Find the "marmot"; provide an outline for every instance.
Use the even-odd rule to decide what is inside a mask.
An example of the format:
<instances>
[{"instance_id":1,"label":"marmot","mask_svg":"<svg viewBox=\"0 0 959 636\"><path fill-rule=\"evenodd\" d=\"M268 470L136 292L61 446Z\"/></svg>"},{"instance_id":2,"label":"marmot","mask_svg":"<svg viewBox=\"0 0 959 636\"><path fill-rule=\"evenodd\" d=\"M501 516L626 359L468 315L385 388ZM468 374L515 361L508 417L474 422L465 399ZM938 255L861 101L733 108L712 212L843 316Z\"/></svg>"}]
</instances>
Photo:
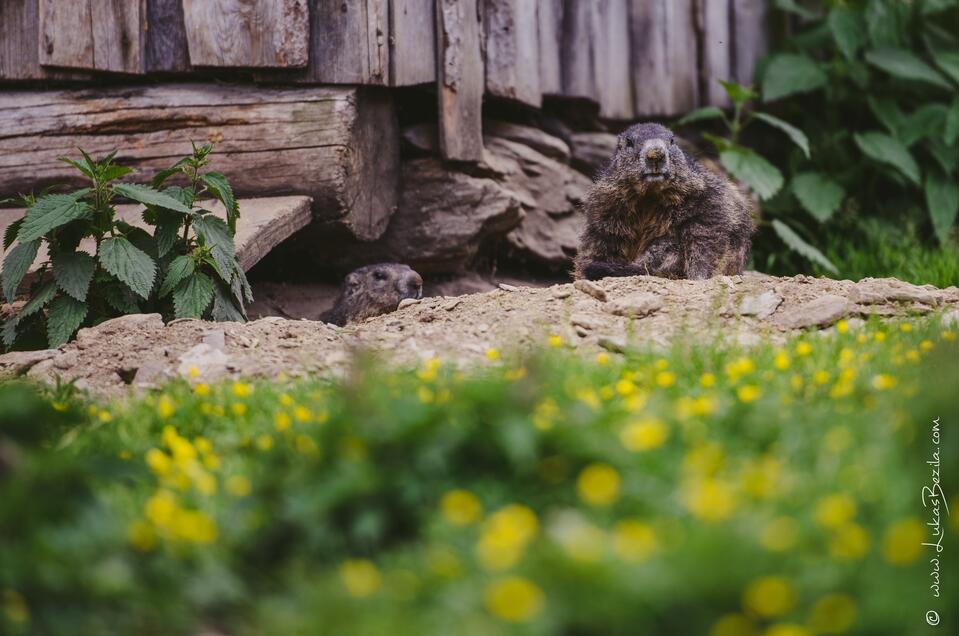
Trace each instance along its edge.
<instances>
[{"instance_id":1,"label":"marmot","mask_svg":"<svg viewBox=\"0 0 959 636\"><path fill-rule=\"evenodd\" d=\"M367 318L395 311L402 300L409 298L421 299L423 281L420 275L407 265L395 263L381 263L361 267L348 274L344 281L334 307L321 316L322 321L340 326Z\"/></svg>"},{"instance_id":2,"label":"marmot","mask_svg":"<svg viewBox=\"0 0 959 636\"><path fill-rule=\"evenodd\" d=\"M610 276L653 275L670 278L705 279L717 274L740 274L747 259L754 230L748 200L732 182L708 171L697 161L683 152L677 144L672 132L659 124L645 123L632 126L620 135L614 156L585 197L583 208L587 218L575 264L574 277L594 280Z\"/></svg>"}]
</instances>

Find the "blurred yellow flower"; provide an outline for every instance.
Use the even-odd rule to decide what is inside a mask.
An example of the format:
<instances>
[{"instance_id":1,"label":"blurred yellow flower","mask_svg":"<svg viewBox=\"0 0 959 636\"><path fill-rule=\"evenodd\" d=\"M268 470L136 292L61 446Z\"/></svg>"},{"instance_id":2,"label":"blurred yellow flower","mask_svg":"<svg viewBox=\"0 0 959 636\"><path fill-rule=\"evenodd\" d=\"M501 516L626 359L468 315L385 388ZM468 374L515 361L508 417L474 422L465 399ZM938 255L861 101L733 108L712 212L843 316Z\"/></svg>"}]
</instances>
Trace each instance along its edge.
<instances>
[{"instance_id":1,"label":"blurred yellow flower","mask_svg":"<svg viewBox=\"0 0 959 636\"><path fill-rule=\"evenodd\" d=\"M835 530L829 544L830 554L837 559L848 560L859 560L869 551L870 542L869 536L865 529L854 523L848 523Z\"/></svg>"},{"instance_id":2,"label":"blurred yellow flower","mask_svg":"<svg viewBox=\"0 0 959 636\"><path fill-rule=\"evenodd\" d=\"M610 360L610 356L605 352L601 352L596 355L595 360L597 364L601 366L605 366L609 364Z\"/></svg>"},{"instance_id":3,"label":"blurred yellow flower","mask_svg":"<svg viewBox=\"0 0 959 636\"><path fill-rule=\"evenodd\" d=\"M927 352L934 348L934 344L931 340L925 339L920 342L919 346L922 351Z\"/></svg>"},{"instance_id":4,"label":"blurred yellow flower","mask_svg":"<svg viewBox=\"0 0 959 636\"><path fill-rule=\"evenodd\" d=\"M772 498L780 494L782 477L781 479L782 468L779 460L767 454L755 459L750 459L746 461L741 477L743 490L747 494L758 499Z\"/></svg>"},{"instance_id":5,"label":"blurred yellow flower","mask_svg":"<svg viewBox=\"0 0 959 636\"><path fill-rule=\"evenodd\" d=\"M355 598L367 598L377 593L381 586L382 582L381 574L373 563L365 559L355 559L342 562L339 566L339 574L342 582L348 593Z\"/></svg>"},{"instance_id":6,"label":"blurred yellow flower","mask_svg":"<svg viewBox=\"0 0 959 636\"><path fill-rule=\"evenodd\" d=\"M194 378L198 377L200 373L199 369L195 366L190 366L187 371L187 374L189 378Z\"/></svg>"},{"instance_id":7,"label":"blurred yellow flower","mask_svg":"<svg viewBox=\"0 0 959 636\"><path fill-rule=\"evenodd\" d=\"M790 386L794 391L798 391L802 389L804 385L803 377L797 374L793 374L790 379Z\"/></svg>"},{"instance_id":8,"label":"blurred yellow flower","mask_svg":"<svg viewBox=\"0 0 959 636\"><path fill-rule=\"evenodd\" d=\"M828 383L830 379L830 373L824 370L820 370L815 372L813 376L813 382L818 385L823 385Z\"/></svg>"},{"instance_id":9,"label":"blurred yellow flower","mask_svg":"<svg viewBox=\"0 0 959 636\"><path fill-rule=\"evenodd\" d=\"M311 436L300 434L296 436L294 440L296 451L304 455L315 456L319 455L319 447L316 441Z\"/></svg>"},{"instance_id":10,"label":"blurred yellow flower","mask_svg":"<svg viewBox=\"0 0 959 636\"><path fill-rule=\"evenodd\" d=\"M242 475L231 475L226 482L226 489L229 494L236 497L244 497L249 495L252 490L252 485L249 479Z\"/></svg>"},{"instance_id":11,"label":"blurred yellow flower","mask_svg":"<svg viewBox=\"0 0 959 636\"><path fill-rule=\"evenodd\" d=\"M886 374L878 374L873 377L871 383L874 389L881 391L892 389L898 384L898 380L893 376Z\"/></svg>"},{"instance_id":12,"label":"blurred yellow flower","mask_svg":"<svg viewBox=\"0 0 959 636\"><path fill-rule=\"evenodd\" d=\"M843 319L844 320L839 320L836 324L836 331L841 334L847 333L849 329L849 325L847 321Z\"/></svg>"},{"instance_id":13,"label":"blurred yellow flower","mask_svg":"<svg viewBox=\"0 0 959 636\"><path fill-rule=\"evenodd\" d=\"M716 382L716 378L714 374L706 372L702 374L699 381L700 385L705 388L710 388L714 386Z\"/></svg>"},{"instance_id":14,"label":"blurred yellow flower","mask_svg":"<svg viewBox=\"0 0 959 636\"><path fill-rule=\"evenodd\" d=\"M949 341L955 341L957 337L956 332L951 330L944 330L941 335L944 340Z\"/></svg>"},{"instance_id":15,"label":"blurred yellow flower","mask_svg":"<svg viewBox=\"0 0 959 636\"><path fill-rule=\"evenodd\" d=\"M827 496L820 499L817 503L815 509L815 516L818 523L825 528L837 528L851 521L855 515L856 511L856 505L854 500L846 494L840 493Z\"/></svg>"},{"instance_id":16,"label":"blurred yellow flower","mask_svg":"<svg viewBox=\"0 0 959 636\"><path fill-rule=\"evenodd\" d=\"M462 573L462 564L454 552L448 548L444 547L434 547L429 550L426 555L426 565L429 571L434 574L446 578L454 578L458 576Z\"/></svg>"},{"instance_id":17,"label":"blurred yellow flower","mask_svg":"<svg viewBox=\"0 0 959 636\"><path fill-rule=\"evenodd\" d=\"M417 390L417 396L420 402L424 404L429 404L435 401L435 394L432 390L425 386L420 386Z\"/></svg>"},{"instance_id":18,"label":"blurred yellow flower","mask_svg":"<svg viewBox=\"0 0 959 636\"><path fill-rule=\"evenodd\" d=\"M886 530L883 541L883 555L886 561L894 565L902 566L910 564L918 558L922 549L922 544L926 539L926 528L920 520L913 518L908 518L896 522Z\"/></svg>"},{"instance_id":19,"label":"blurred yellow flower","mask_svg":"<svg viewBox=\"0 0 959 636\"><path fill-rule=\"evenodd\" d=\"M193 443L197 450L204 454L212 452L212 444L205 437L199 436L194 439Z\"/></svg>"},{"instance_id":20,"label":"blurred yellow flower","mask_svg":"<svg viewBox=\"0 0 959 636\"><path fill-rule=\"evenodd\" d=\"M763 632L763 636L812 636L808 629L800 625L791 623L779 623L770 626Z\"/></svg>"},{"instance_id":21,"label":"blurred yellow flower","mask_svg":"<svg viewBox=\"0 0 959 636\"><path fill-rule=\"evenodd\" d=\"M638 520L627 519L616 523L612 530L613 542L613 548L618 557L627 562L636 563L646 560L657 549L658 544L655 532L652 527Z\"/></svg>"},{"instance_id":22,"label":"blurred yellow flower","mask_svg":"<svg viewBox=\"0 0 959 636\"><path fill-rule=\"evenodd\" d=\"M783 576L767 576L755 580L746 587L743 596L743 605L748 611L765 618L781 616L789 612L794 606L796 599L796 594L790 581Z\"/></svg>"},{"instance_id":23,"label":"blurred yellow flower","mask_svg":"<svg viewBox=\"0 0 959 636\"><path fill-rule=\"evenodd\" d=\"M708 636L757 636L758 633L754 624L748 617L740 614L728 614L719 618L713 625Z\"/></svg>"},{"instance_id":24,"label":"blurred yellow flower","mask_svg":"<svg viewBox=\"0 0 959 636\"><path fill-rule=\"evenodd\" d=\"M774 366L777 370L784 371L788 369L791 365L791 361L790 357L786 351L780 349L775 354L773 362Z\"/></svg>"},{"instance_id":25,"label":"blurred yellow flower","mask_svg":"<svg viewBox=\"0 0 959 636\"><path fill-rule=\"evenodd\" d=\"M636 386L631 380L627 379L620 379L615 386L617 392L624 397L633 394L636 390Z\"/></svg>"},{"instance_id":26,"label":"blurred yellow flower","mask_svg":"<svg viewBox=\"0 0 959 636\"><path fill-rule=\"evenodd\" d=\"M485 350L485 355L488 361L493 361L500 359L500 354L498 350L494 348L489 348Z\"/></svg>"},{"instance_id":27,"label":"blurred yellow flower","mask_svg":"<svg viewBox=\"0 0 959 636\"><path fill-rule=\"evenodd\" d=\"M135 521L128 526L127 535L128 539L132 546L138 550L146 552L151 550L156 546L157 540L156 534L154 530L148 523L141 521Z\"/></svg>"},{"instance_id":28,"label":"blurred yellow flower","mask_svg":"<svg viewBox=\"0 0 959 636\"><path fill-rule=\"evenodd\" d=\"M273 420L275 429L279 432L287 431L291 426L292 420L288 413L280 411L275 414Z\"/></svg>"},{"instance_id":29,"label":"blurred yellow flower","mask_svg":"<svg viewBox=\"0 0 959 636\"><path fill-rule=\"evenodd\" d=\"M744 403L750 403L758 400L761 396L761 391L758 386L750 384L744 385L738 388L736 393L739 400Z\"/></svg>"},{"instance_id":30,"label":"blurred yellow flower","mask_svg":"<svg viewBox=\"0 0 959 636\"><path fill-rule=\"evenodd\" d=\"M798 541L800 532L800 528L798 522L793 518L786 516L782 516L774 519L763 527L760 537L760 544L766 549L773 552L783 552L792 549Z\"/></svg>"},{"instance_id":31,"label":"blurred yellow flower","mask_svg":"<svg viewBox=\"0 0 959 636\"><path fill-rule=\"evenodd\" d=\"M483 524L480 539L476 547L478 560L486 568L492 570L505 570L516 564L522 556L526 546L538 532L539 525L535 513L524 505L510 504L491 514Z\"/></svg>"},{"instance_id":32,"label":"blurred yellow flower","mask_svg":"<svg viewBox=\"0 0 959 636\"><path fill-rule=\"evenodd\" d=\"M438 371L441 366L441 362L439 358L431 357L424 361L417 373L417 377L424 382L431 382L435 380L438 374Z\"/></svg>"},{"instance_id":33,"label":"blurred yellow flower","mask_svg":"<svg viewBox=\"0 0 959 636\"><path fill-rule=\"evenodd\" d=\"M283 406L289 406L293 405L294 401L290 395L286 393L281 393L278 398L280 402Z\"/></svg>"},{"instance_id":34,"label":"blurred yellow flower","mask_svg":"<svg viewBox=\"0 0 959 636\"><path fill-rule=\"evenodd\" d=\"M252 392L252 386L248 384L241 382L234 382L232 385L232 391L234 395L238 398L245 398L249 396Z\"/></svg>"},{"instance_id":35,"label":"blurred yellow flower","mask_svg":"<svg viewBox=\"0 0 959 636\"><path fill-rule=\"evenodd\" d=\"M239 417L244 415L247 411L247 404L240 402L231 404L231 412L235 415Z\"/></svg>"},{"instance_id":36,"label":"blurred yellow flower","mask_svg":"<svg viewBox=\"0 0 959 636\"><path fill-rule=\"evenodd\" d=\"M176 411L175 405L171 398L164 394L159 397L157 404L157 414L162 419L166 419L172 416Z\"/></svg>"},{"instance_id":37,"label":"blurred yellow flower","mask_svg":"<svg viewBox=\"0 0 959 636\"><path fill-rule=\"evenodd\" d=\"M313 415L309 408L301 405L297 406L293 409L293 418L298 422L305 423L309 422L313 419Z\"/></svg>"},{"instance_id":38,"label":"blurred yellow flower","mask_svg":"<svg viewBox=\"0 0 959 636\"><path fill-rule=\"evenodd\" d=\"M156 526L165 527L170 524L177 509L177 503L173 494L165 490L160 490L150 497L145 504L144 512L147 519Z\"/></svg>"},{"instance_id":39,"label":"blurred yellow flower","mask_svg":"<svg viewBox=\"0 0 959 636\"><path fill-rule=\"evenodd\" d=\"M484 595L484 603L488 611L493 615L505 621L516 623L526 622L533 618L541 612L544 604L544 595L541 589L534 583L522 577L512 576L495 580L487 586Z\"/></svg>"},{"instance_id":40,"label":"blurred yellow flower","mask_svg":"<svg viewBox=\"0 0 959 636\"><path fill-rule=\"evenodd\" d=\"M460 489L447 492L442 498L440 504L441 511L445 519L450 523L457 526L465 526L474 523L482 517L482 506L479 500L473 493Z\"/></svg>"},{"instance_id":41,"label":"blurred yellow flower","mask_svg":"<svg viewBox=\"0 0 959 636\"><path fill-rule=\"evenodd\" d=\"M654 366L655 370L666 370L669 366L669 361L663 358L660 358L655 361Z\"/></svg>"},{"instance_id":42,"label":"blurred yellow flower","mask_svg":"<svg viewBox=\"0 0 959 636\"><path fill-rule=\"evenodd\" d=\"M689 450L684 457L683 462L683 470L691 474L704 477L714 475L722 466L724 459L724 454L722 448L718 444L711 442L707 442L698 445Z\"/></svg>"},{"instance_id":43,"label":"blurred yellow flower","mask_svg":"<svg viewBox=\"0 0 959 636\"><path fill-rule=\"evenodd\" d=\"M735 509L736 501L734 489L726 482L718 479L708 478L687 483L682 490L682 498L687 509L695 516L705 521L712 522L718 522L727 519Z\"/></svg>"},{"instance_id":44,"label":"blurred yellow flower","mask_svg":"<svg viewBox=\"0 0 959 636\"><path fill-rule=\"evenodd\" d=\"M755 371L755 363L749 358L745 357L741 357L725 365L725 372L730 381L735 382L741 377Z\"/></svg>"},{"instance_id":45,"label":"blurred yellow flower","mask_svg":"<svg viewBox=\"0 0 959 636\"><path fill-rule=\"evenodd\" d=\"M807 623L810 629L817 634L838 634L848 631L855 621L856 615L856 606L854 602L849 596L842 594L830 594L816 601L810 611Z\"/></svg>"},{"instance_id":46,"label":"blurred yellow flower","mask_svg":"<svg viewBox=\"0 0 959 636\"><path fill-rule=\"evenodd\" d=\"M884 342L886 339L886 333L881 331L877 331L874 335L873 337L876 342Z\"/></svg>"},{"instance_id":47,"label":"blurred yellow flower","mask_svg":"<svg viewBox=\"0 0 959 636\"><path fill-rule=\"evenodd\" d=\"M812 347L809 343L805 342L801 342L796 345L794 352L797 356L801 357L808 356L812 351Z\"/></svg>"},{"instance_id":48,"label":"blurred yellow flower","mask_svg":"<svg viewBox=\"0 0 959 636\"><path fill-rule=\"evenodd\" d=\"M215 478L207 472L203 471L199 471L193 477L196 488L199 493L208 496L215 494L217 490L217 483Z\"/></svg>"},{"instance_id":49,"label":"blurred yellow flower","mask_svg":"<svg viewBox=\"0 0 959 636\"><path fill-rule=\"evenodd\" d=\"M610 505L618 499L620 494L621 480L619 473L610 465L602 463L594 463L585 467L580 473L577 479L577 491L581 499L586 503L593 506L601 507Z\"/></svg>"},{"instance_id":50,"label":"blurred yellow flower","mask_svg":"<svg viewBox=\"0 0 959 636\"><path fill-rule=\"evenodd\" d=\"M676 380L676 377L674 373L670 371L661 371L657 373L656 372L655 381L658 387L664 388L668 388L674 385Z\"/></svg>"},{"instance_id":51,"label":"blurred yellow flower","mask_svg":"<svg viewBox=\"0 0 959 636\"><path fill-rule=\"evenodd\" d=\"M271 435L265 434L260 434L256 439L256 444L259 449L263 451L268 451L274 447L274 441Z\"/></svg>"},{"instance_id":52,"label":"blurred yellow flower","mask_svg":"<svg viewBox=\"0 0 959 636\"><path fill-rule=\"evenodd\" d=\"M169 474L172 468L172 459L162 451L156 448L151 448L146 454L146 462L149 468L156 474L162 476Z\"/></svg>"},{"instance_id":53,"label":"blurred yellow flower","mask_svg":"<svg viewBox=\"0 0 959 636\"><path fill-rule=\"evenodd\" d=\"M564 343L563 338L558 335L554 334L549 336L548 343L550 347L555 348L561 347Z\"/></svg>"},{"instance_id":54,"label":"blurred yellow flower","mask_svg":"<svg viewBox=\"0 0 959 636\"><path fill-rule=\"evenodd\" d=\"M913 326L911 324L907 323L901 323L900 326L900 330L905 333L911 332L913 330Z\"/></svg>"},{"instance_id":55,"label":"blurred yellow flower","mask_svg":"<svg viewBox=\"0 0 959 636\"><path fill-rule=\"evenodd\" d=\"M663 422L657 418L650 417L642 419L626 426L620 431L619 439L626 449L635 452L642 452L661 447L669 435L669 430Z\"/></svg>"}]
</instances>

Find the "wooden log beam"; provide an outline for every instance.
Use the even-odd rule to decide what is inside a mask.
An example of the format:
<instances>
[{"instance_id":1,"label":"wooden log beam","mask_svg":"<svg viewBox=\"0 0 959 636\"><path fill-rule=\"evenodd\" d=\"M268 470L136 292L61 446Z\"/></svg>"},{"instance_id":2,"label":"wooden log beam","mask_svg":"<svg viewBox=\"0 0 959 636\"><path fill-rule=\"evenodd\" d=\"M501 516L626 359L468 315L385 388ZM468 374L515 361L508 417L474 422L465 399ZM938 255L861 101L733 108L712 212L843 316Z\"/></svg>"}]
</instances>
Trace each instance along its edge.
<instances>
[{"instance_id":1,"label":"wooden log beam","mask_svg":"<svg viewBox=\"0 0 959 636\"><path fill-rule=\"evenodd\" d=\"M193 84L89 91L0 91L0 197L38 190L50 184L83 185L74 170L56 158L61 155L75 156L79 147L98 157L118 148L121 162L139 169L143 180L190 151L190 142L215 142L214 168L226 174L239 196L302 194L313 197L316 218L344 225L361 240L373 240L383 232L396 203L399 167L399 135L392 102L385 90L346 88L274 89Z\"/></svg>"},{"instance_id":2,"label":"wooden log beam","mask_svg":"<svg viewBox=\"0 0 959 636\"><path fill-rule=\"evenodd\" d=\"M482 102L484 90L484 72L480 38L480 26L477 10L477 0L436 0L437 22L437 56L439 115L439 135L441 154L445 159L465 161L479 161L482 157L483 148L482 125Z\"/></svg>"},{"instance_id":3,"label":"wooden log beam","mask_svg":"<svg viewBox=\"0 0 959 636\"><path fill-rule=\"evenodd\" d=\"M483 22L485 33L485 62L486 90L489 94L514 100L536 107L542 105L542 94L540 82L538 24L536 0L517 2L513 0L483 0Z\"/></svg>"}]
</instances>

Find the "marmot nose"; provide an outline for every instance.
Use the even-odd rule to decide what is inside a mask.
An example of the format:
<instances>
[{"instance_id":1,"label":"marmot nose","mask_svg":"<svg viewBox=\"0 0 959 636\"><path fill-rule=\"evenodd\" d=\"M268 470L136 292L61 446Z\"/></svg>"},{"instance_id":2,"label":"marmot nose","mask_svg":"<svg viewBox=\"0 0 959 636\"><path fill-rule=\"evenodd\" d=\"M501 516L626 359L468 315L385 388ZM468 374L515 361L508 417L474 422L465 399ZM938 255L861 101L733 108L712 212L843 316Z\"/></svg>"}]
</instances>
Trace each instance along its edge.
<instances>
[{"instance_id":1,"label":"marmot nose","mask_svg":"<svg viewBox=\"0 0 959 636\"><path fill-rule=\"evenodd\" d=\"M658 147L654 147L647 150L646 155L646 159L651 162L658 162L662 160L665 155L662 149Z\"/></svg>"},{"instance_id":2,"label":"marmot nose","mask_svg":"<svg viewBox=\"0 0 959 636\"><path fill-rule=\"evenodd\" d=\"M421 276L417 272L413 272L406 276L404 281L406 290L401 290L412 297L417 298L422 298L422 289L423 281Z\"/></svg>"}]
</instances>

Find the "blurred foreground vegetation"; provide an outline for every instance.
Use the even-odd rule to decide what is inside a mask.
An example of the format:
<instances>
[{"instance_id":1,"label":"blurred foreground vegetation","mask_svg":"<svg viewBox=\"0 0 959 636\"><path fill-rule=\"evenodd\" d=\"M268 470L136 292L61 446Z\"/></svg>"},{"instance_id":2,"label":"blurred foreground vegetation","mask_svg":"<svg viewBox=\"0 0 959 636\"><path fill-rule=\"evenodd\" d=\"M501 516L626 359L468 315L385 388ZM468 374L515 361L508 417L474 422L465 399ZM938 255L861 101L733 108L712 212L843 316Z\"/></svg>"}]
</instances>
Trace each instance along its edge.
<instances>
[{"instance_id":1,"label":"blurred foreground vegetation","mask_svg":"<svg viewBox=\"0 0 959 636\"><path fill-rule=\"evenodd\" d=\"M931 508L923 509L920 489L930 483L931 421L942 418L944 482L952 509L959 508L956 468L959 446L950 429L958 416L959 350L955 331L933 320L892 324L840 325L824 338L812 333L778 348L678 344L667 353L639 352L584 361L554 337L540 354L522 361L490 350L486 366L463 373L435 359L406 372L361 362L346 378L168 386L164 391L116 402L89 401L66 386L44 392L19 383L0 386L0 632L11 634L660 634L767 635L924 633L927 609L943 614L942 634L955 627L959 585L945 577L938 601L929 590ZM943 514L946 564L958 523Z\"/></svg>"}]
</instances>

